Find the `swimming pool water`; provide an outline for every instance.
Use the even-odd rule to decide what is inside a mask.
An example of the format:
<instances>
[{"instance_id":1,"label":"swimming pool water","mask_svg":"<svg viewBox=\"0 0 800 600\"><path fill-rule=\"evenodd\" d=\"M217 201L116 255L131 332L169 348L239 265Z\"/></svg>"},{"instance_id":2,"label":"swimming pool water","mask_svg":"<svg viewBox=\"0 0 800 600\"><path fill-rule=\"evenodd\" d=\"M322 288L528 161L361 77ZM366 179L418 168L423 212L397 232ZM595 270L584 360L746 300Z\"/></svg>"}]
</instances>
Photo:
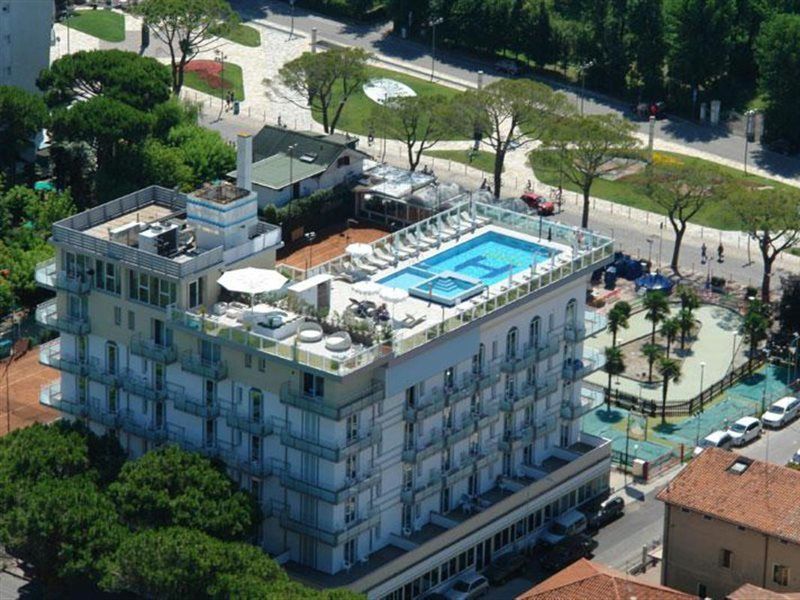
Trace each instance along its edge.
<instances>
[{"instance_id":1,"label":"swimming pool water","mask_svg":"<svg viewBox=\"0 0 800 600\"><path fill-rule=\"evenodd\" d=\"M415 287L435 275L446 272L451 272L479 280L485 285L491 285L527 269L549 259L549 249L541 245L491 231L435 255L386 277L378 282L387 286L407 289Z\"/></svg>"}]
</instances>

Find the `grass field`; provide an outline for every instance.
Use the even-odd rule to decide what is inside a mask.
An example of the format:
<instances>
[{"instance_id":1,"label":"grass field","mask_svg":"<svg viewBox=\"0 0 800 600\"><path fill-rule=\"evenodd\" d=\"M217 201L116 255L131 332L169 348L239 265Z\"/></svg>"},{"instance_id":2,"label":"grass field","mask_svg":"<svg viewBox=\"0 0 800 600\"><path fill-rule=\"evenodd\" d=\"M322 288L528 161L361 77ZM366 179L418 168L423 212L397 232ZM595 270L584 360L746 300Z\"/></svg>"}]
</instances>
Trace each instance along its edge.
<instances>
[{"instance_id":1,"label":"grass field","mask_svg":"<svg viewBox=\"0 0 800 600\"><path fill-rule=\"evenodd\" d=\"M376 104L360 90L348 99L336 128L336 129L366 136L369 132L369 119ZM370 78L389 78L406 84L420 96L428 96L439 95L447 97L453 97L461 92L457 90L436 84L408 75L385 69L369 66L368 71ZM464 139L464 133L454 124L452 132L448 135L446 139ZM313 117L317 122L322 123L320 111L313 111ZM337 106L341 95L335 93L331 106ZM378 127L374 132L376 137L382 137Z\"/></svg>"},{"instance_id":2,"label":"grass field","mask_svg":"<svg viewBox=\"0 0 800 600\"><path fill-rule=\"evenodd\" d=\"M108 10L97 9L99 10L84 10L78 11L71 17L67 21L69 27L109 42L120 42L125 40L125 34L124 15Z\"/></svg>"},{"instance_id":3,"label":"grass field","mask_svg":"<svg viewBox=\"0 0 800 600\"><path fill-rule=\"evenodd\" d=\"M632 174L613 181L602 179L596 180L591 190L592 196L641 209L663 214L665 211L655 204L643 191L646 175L642 173ZM677 161L698 166L704 169L715 170L730 178L734 185L751 186L770 186L789 189L797 189L777 181L752 175L745 175L740 170L716 164L705 160L678 154L665 152L655 152L655 160ZM703 207L692 221L701 225L727 230L741 230L743 224L720 195L717 202L712 202ZM555 187L559 185L559 174L557 170L543 167L541 161L541 151L535 151L530 154L530 163L538 180ZM563 183L564 189L575 192L580 192L579 188L565 179Z\"/></svg>"},{"instance_id":4,"label":"grass field","mask_svg":"<svg viewBox=\"0 0 800 600\"><path fill-rule=\"evenodd\" d=\"M472 153L468 150L431 150L425 152L424 155L450 160L456 162L465 164L488 173L493 173L495 156L493 152L480 150L476 153Z\"/></svg>"},{"instance_id":5,"label":"grass field","mask_svg":"<svg viewBox=\"0 0 800 600\"><path fill-rule=\"evenodd\" d=\"M259 47L261 43L261 39L260 32L254 27L239 23L229 31L220 37L241 45L251 47Z\"/></svg>"},{"instance_id":6,"label":"grass field","mask_svg":"<svg viewBox=\"0 0 800 600\"><path fill-rule=\"evenodd\" d=\"M193 71L187 70L185 74L184 85L195 90L217 97L221 95L221 88L234 91L235 99L241 101L245 100L241 67L237 64L224 62L223 82L220 86L219 65L213 61L195 61L189 63L209 68Z\"/></svg>"}]
</instances>

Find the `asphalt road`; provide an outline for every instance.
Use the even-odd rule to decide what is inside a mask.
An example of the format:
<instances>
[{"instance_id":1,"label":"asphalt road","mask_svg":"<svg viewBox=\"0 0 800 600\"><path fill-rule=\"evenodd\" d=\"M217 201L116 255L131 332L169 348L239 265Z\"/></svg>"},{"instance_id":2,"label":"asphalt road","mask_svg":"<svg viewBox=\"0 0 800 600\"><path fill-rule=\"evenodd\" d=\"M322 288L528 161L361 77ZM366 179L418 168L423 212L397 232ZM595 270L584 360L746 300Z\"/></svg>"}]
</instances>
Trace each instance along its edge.
<instances>
[{"instance_id":1,"label":"asphalt road","mask_svg":"<svg viewBox=\"0 0 800 600\"><path fill-rule=\"evenodd\" d=\"M430 46L389 34L389 26L385 24L373 26L335 20L298 7L292 9L288 3L275 0L232 0L232 4L246 19L265 18L270 22L283 27L290 27L293 19L295 31L308 35L312 28L316 28L321 39L361 47L378 54L413 65L427 72L431 69ZM730 133L723 129L696 124L685 120L668 118L657 122L655 133L656 137L695 148L730 160L743 161L745 147L744 138ZM500 75L490 62L485 62L454 51L436 49L435 72L467 81L475 81L479 70L485 70L485 82L490 82ZM758 143L751 143L749 147L749 163L777 175L788 177L800 176L800 159L781 155L767 150ZM613 112L630 116L628 104L590 93L584 97L584 111L589 114ZM579 106L579 97L573 90L553 81L547 82L564 92ZM640 130L647 133L648 123L639 121Z\"/></svg>"}]
</instances>

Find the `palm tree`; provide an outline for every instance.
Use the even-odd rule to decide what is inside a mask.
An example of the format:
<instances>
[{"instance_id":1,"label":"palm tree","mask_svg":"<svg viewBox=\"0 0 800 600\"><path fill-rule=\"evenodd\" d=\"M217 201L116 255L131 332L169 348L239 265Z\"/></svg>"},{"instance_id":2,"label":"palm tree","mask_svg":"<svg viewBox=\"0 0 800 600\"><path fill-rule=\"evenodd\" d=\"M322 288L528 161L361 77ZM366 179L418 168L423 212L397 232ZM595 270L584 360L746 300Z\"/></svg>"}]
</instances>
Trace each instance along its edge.
<instances>
[{"instance_id":1,"label":"palm tree","mask_svg":"<svg viewBox=\"0 0 800 600\"><path fill-rule=\"evenodd\" d=\"M629 325L628 319L629 319L631 312L631 307L629 303L625 301L620 301L615 304L608 314L608 328L612 335L612 347L616 348L617 335L620 329L627 329Z\"/></svg>"},{"instance_id":2,"label":"palm tree","mask_svg":"<svg viewBox=\"0 0 800 600\"><path fill-rule=\"evenodd\" d=\"M655 344L656 326L668 315L670 310L666 294L661 291L654 291L646 293L642 302L646 310L645 319L652 323L651 344Z\"/></svg>"},{"instance_id":3,"label":"palm tree","mask_svg":"<svg viewBox=\"0 0 800 600\"><path fill-rule=\"evenodd\" d=\"M607 400L607 411L610 413L612 376L622 374L626 368L623 351L619 348L613 346L605 348L605 362L604 369L608 375L608 382L606 398Z\"/></svg>"},{"instance_id":4,"label":"palm tree","mask_svg":"<svg viewBox=\"0 0 800 600\"><path fill-rule=\"evenodd\" d=\"M685 350L685 341L691 334L695 326L695 322L690 309L683 309L679 311L677 318L680 332L681 350Z\"/></svg>"},{"instance_id":5,"label":"palm tree","mask_svg":"<svg viewBox=\"0 0 800 600\"><path fill-rule=\"evenodd\" d=\"M767 338L767 336L770 326L770 318L768 312L768 307L760 300L753 300L749 304L740 328L740 332L744 335L745 340L749 345L749 353L751 358L754 358L757 351L758 343Z\"/></svg>"},{"instance_id":6,"label":"palm tree","mask_svg":"<svg viewBox=\"0 0 800 600\"><path fill-rule=\"evenodd\" d=\"M642 353L647 358L649 366L648 377L648 382L652 383L653 364L662 357L661 347L652 343L647 343L642 348Z\"/></svg>"},{"instance_id":7,"label":"palm tree","mask_svg":"<svg viewBox=\"0 0 800 600\"><path fill-rule=\"evenodd\" d=\"M680 329L680 324L677 317L673 317L665 320L662 324L660 332L666 341L666 357L668 358L670 355L671 344L675 339Z\"/></svg>"},{"instance_id":8,"label":"palm tree","mask_svg":"<svg viewBox=\"0 0 800 600\"><path fill-rule=\"evenodd\" d=\"M680 362L672 358L660 358L658 368L659 372L662 377L662 407L661 412L662 424L666 424L666 404L668 393L668 389L670 381L678 382L682 374Z\"/></svg>"},{"instance_id":9,"label":"palm tree","mask_svg":"<svg viewBox=\"0 0 800 600\"><path fill-rule=\"evenodd\" d=\"M682 309L687 310L691 313L700 306L699 297L694 289L685 285L680 285L677 289L677 294L680 300Z\"/></svg>"}]
</instances>

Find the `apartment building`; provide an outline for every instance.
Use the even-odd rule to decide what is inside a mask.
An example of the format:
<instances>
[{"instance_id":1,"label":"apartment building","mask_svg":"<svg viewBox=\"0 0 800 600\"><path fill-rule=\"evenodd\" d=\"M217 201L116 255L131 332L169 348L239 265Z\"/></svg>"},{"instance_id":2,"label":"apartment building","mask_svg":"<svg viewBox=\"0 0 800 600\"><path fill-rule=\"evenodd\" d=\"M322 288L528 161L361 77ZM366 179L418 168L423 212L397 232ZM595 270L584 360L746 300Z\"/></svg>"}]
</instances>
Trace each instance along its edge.
<instances>
[{"instance_id":1,"label":"apartment building","mask_svg":"<svg viewBox=\"0 0 800 600\"><path fill-rule=\"evenodd\" d=\"M258 220L247 169L239 169L237 184L223 183L185 195L153 186L60 221L53 226L54 259L38 266L36 280L56 291L56 297L37 308L37 320L61 333L59 338L41 348L41 361L60 369L60 380L42 390L41 402L102 432L113 430L133 458L160 444L173 443L222 460L239 483L257 496L265 513L259 543L295 576L313 585L348 586L373 598L412 599L468 570L482 568L499 554L531 544L557 515L607 492L610 467L609 442L580 432L579 418L590 408L581 393L580 378L601 366L600 357L585 355L584 302L589 275L613 258L611 239L530 217L476 202L465 202L376 242L370 264L347 256L294 275L282 290L265 298L238 300L217 283L222 273L243 267L274 268L281 230ZM356 316L362 289L355 280L368 280L403 297L380 314ZM240 139L240 164L249 164L246 138Z\"/></svg>"},{"instance_id":2,"label":"apartment building","mask_svg":"<svg viewBox=\"0 0 800 600\"><path fill-rule=\"evenodd\" d=\"M694 459L657 497L665 503L662 584L702 597L725 598L747 583L779 594L800 592L800 510L797 500L800 495L800 472L786 467L751 459L728 451L710 448ZM735 597L746 597L747 587Z\"/></svg>"},{"instance_id":3,"label":"apartment building","mask_svg":"<svg viewBox=\"0 0 800 600\"><path fill-rule=\"evenodd\" d=\"M0 0L0 85L16 86L30 92L37 92L36 81L41 71L49 66L54 10L54 3L50 0Z\"/></svg>"}]
</instances>

